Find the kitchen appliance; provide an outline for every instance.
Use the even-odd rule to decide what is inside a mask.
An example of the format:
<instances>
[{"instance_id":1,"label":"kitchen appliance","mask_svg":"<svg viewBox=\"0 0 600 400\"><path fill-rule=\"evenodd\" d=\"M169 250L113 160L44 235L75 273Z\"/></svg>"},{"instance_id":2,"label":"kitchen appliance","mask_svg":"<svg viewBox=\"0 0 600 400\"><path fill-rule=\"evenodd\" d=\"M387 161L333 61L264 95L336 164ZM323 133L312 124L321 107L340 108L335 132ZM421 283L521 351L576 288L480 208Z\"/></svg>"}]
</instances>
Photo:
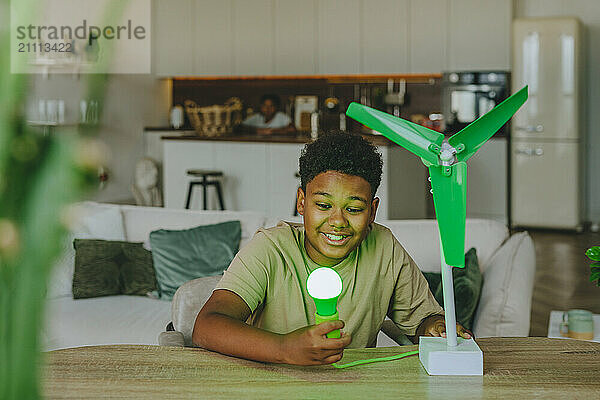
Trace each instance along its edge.
<instances>
[{"instance_id":1,"label":"kitchen appliance","mask_svg":"<svg viewBox=\"0 0 600 400\"><path fill-rule=\"evenodd\" d=\"M472 71L468 72L444 72L442 78L442 113L446 122L446 135L453 135L481 116L488 112L509 96L509 87L510 73L505 71ZM496 134L496 136L507 136L507 125L504 125Z\"/></svg>"},{"instance_id":2,"label":"kitchen appliance","mask_svg":"<svg viewBox=\"0 0 600 400\"><path fill-rule=\"evenodd\" d=\"M311 114L318 111L318 96L295 96L295 114L294 118L296 129L303 131L311 131Z\"/></svg>"},{"instance_id":3,"label":"kitchen appliance","mask_svg":"<svg viewBox=\"0 0 600 400\"><path fill-rule=\"evenodd\" d=\"M444 73L442 77L442 120L439 125L445 125L443 132L447 135L453 135L487 112L509 96L510 86L510 74L505 71L464 71ZM473 218L484 218L497 220L507 224L510 219L510 185L508 147L508 123L503 125L476 155L469 160L469 165L475 167L468 180L474 184L467 186L467 216ZM488 190L481 190L486 184L490 186Z\"/></svg>"},{"instance_id":4,"label":"kitchen appliance","mask_svg":"<svg viewBox=\"0 0 600 400\"><path fill-rule=\"evenodd\" d=\"M531 92L529 102L514 116L511 127L510 149L511 165L511 222L513 226L554 228L582 230L582 132L584 83L582 33L582 26L578 18L554 18L514 19L512 41L513 63L512 90L528 84Z\"/></svg>"}]
</instances>

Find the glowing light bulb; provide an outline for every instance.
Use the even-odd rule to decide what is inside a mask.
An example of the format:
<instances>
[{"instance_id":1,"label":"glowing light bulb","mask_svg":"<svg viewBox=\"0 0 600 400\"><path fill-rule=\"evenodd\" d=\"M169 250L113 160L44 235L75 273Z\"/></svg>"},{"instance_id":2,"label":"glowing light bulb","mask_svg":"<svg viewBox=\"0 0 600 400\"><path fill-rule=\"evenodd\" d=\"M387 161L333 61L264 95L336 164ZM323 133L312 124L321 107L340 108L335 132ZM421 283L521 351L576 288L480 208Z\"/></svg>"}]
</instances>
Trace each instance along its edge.
<instances>
[{"instance_id":1,"label":"glowing light bulb","mask_svg":"<svg viewBox=\"0 0 600 400\"><path fill-rule=\"evenodd\" d=\"M313 299L316 307L315 320L317 324L327 321L334 321L339 319L337 308L337 300L342 291L342 280L338 273L333 269L326 267L322 267L313 271L309 276L307 280L307 290L309 294ZM339 338L341 334L339 329L327 333L327 338Z\"/></svg>"},{"instance_id":2,"label":"glowing light bulb","mask_svg":"<svg viewBox=\"0 0 600 400\"><path fill-rule=\"evenodd\" d=\"M332 269L327 267L323 267L315 270L310 274L307 280L307 289L310 296L316 299L329 299L334 298L340 295L342 290L342 281L338 273Z\"/></svg>"}]
</instances>

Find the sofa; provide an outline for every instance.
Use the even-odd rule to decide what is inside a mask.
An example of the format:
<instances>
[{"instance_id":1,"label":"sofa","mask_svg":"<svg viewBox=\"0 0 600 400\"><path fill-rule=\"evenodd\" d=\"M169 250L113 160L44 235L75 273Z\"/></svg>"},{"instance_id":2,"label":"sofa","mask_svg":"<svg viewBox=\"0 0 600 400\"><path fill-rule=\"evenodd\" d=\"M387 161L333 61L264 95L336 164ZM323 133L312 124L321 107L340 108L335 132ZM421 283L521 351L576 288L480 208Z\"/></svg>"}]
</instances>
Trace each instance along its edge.
<instances>
[{"instance_id":1,"label":"sofa","mask_svg":"<svg viewBox=\"0 0 600 400\"><path fill-rule=\"evenodd\" d=\"M62 255L54 269L48 285L46 323L41 337L44 350L48 350L87 345L112 344L166 344L191 345L191 334L196 315L213 290L220 277L204 277L187 282L178 289L172 302L144 296L109 296L87 299L73 299L71 289L73 272L74 252L70 243L75 238L81 238L146 242L151 231L158 229L182 229L234 220L240 220L242 230L240 248L247 243L258 228L274 226L281 219L254 212L184 210L84 202L74 206L77 221L72 228ZM505 336L527 336L529 331L531 302L535 269L535 254L532 240L525 231L510 236L507 227L498 222L480 219L467 219L465 251L472 247L476 247L483 278L483 285L480 300L475 315L473 332L478 337ZM424 272L440 272L439 236L436 220L376 220L382 224L388 226ZM399 334L390 320L382 326L377 346L388 346L406 342L406 338ZM165 328L171 320L175 332L165 332ZM288 221L301 221L301 219L284 217Z\"/></svg>"}]
</instances>

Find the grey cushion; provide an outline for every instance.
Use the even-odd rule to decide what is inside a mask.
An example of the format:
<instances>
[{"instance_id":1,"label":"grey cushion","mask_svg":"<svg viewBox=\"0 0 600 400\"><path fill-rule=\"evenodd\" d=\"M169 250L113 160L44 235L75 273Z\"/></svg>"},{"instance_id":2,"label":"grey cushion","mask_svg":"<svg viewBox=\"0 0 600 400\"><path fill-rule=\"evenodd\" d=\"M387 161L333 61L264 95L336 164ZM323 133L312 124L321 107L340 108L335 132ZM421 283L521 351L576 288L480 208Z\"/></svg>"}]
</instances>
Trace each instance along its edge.
<instances>
[{"instance_id":1,"label":"grey cushion","mask_svg":"<svg viewBox=\"0 0 600 400\"><path fill-rule=\"evenodd\" d=\"M220 281L222 275L205 277L187 282L180 287L173 298L171 312L172 310L173 325L175 330L183 333L185 345L192 346L192 334L195 321L198 313L211 295L218 282Z\"/></svg>"}]
</instances>

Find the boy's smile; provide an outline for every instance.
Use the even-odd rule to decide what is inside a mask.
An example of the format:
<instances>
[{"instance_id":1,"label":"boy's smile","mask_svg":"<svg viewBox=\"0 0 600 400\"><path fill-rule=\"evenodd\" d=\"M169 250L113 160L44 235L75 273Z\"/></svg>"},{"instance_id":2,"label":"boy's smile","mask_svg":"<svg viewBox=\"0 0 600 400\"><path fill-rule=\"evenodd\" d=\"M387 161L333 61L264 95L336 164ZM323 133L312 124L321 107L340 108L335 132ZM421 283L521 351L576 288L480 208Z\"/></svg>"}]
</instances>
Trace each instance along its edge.
<instances>
[{"instance_id":1,"label":"boy's smile","mask_svg":"<svg viewBox=\"0 0 600 400\"><path fill-rule=\"evenodd\" d=\"M335 171L328 171L319 174L306 185L306 193L299 187L298 192L298 213L304 216L305 239L305 246L307 253L311 259L321 266L331 266L339 263L358 247L367 234L369 225L374 221L379 200L373 197L369 183L362 177L346 174Z\"/></svg>"}]
</instances>

